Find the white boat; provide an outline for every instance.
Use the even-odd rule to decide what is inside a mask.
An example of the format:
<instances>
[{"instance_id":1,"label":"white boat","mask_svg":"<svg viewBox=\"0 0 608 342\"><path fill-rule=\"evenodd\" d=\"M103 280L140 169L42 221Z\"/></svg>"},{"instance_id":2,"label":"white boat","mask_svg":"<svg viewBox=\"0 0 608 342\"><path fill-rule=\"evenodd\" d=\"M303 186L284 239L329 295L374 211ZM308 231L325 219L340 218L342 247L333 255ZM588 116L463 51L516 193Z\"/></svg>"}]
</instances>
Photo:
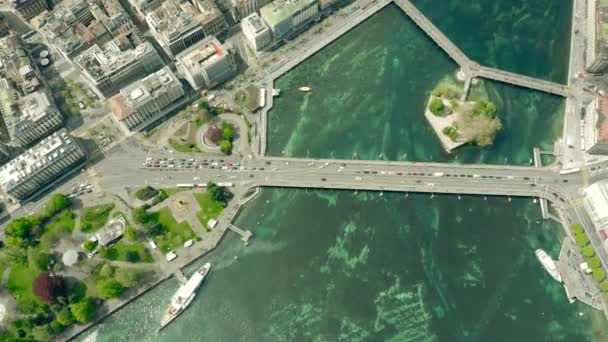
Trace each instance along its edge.
<instances>
[{"instance_id":1,"label":"white boat","mask_svg":"<svg viewBox=\"0 0 608 342\"><path fill-rule=\"evenodd\" d=\"M198 289L209 272L211 268L211 263L206 263L185 282L181 285L172 298L171 303L167 310L165 312L160 322L160 329L162 329L172 321L190 305L197 293Z\"/></svg>"},{"instance_id":2,"label":"white boat","mask_svg":"<svg viewBox=\"0 0 608 342\"><path fill-rule=\"evenodd\" d=\"M561 282L562 282L561 276L557 268L555 263L551 257L543 250L538 248L535 252L535 253L538 259L541 263L545 269L556 281Z\"/></svg>"},{"instance_id":3,"label":"white boat","mask_svg":"<svg viewBox=\"0 0 608 342\"><path fill-rule=\"evenodd\" d=\"M308 92L312 91L312 88L307 86L302 87L298 88L298 91L303 92Z\"/></svg>"}]
</instances>

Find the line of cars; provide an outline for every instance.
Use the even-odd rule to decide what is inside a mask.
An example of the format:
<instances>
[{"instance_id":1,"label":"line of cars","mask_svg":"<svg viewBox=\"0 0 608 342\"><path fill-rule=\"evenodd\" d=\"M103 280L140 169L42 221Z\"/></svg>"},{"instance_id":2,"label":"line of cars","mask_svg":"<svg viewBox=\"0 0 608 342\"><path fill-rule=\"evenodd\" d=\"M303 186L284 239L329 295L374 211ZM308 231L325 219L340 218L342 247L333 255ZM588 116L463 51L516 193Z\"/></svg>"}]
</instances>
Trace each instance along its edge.
<instances>
[{"instance_id":1,"label":"line of cars","mask_svg":"<svg viewBox=\"0 0 608 342\"><path fill-rule=\"evenodd\" d=\"M222 160L207 159L181 158L160 158L156 159L149 157L141 164L144 168L170 168L191 169L195 168L220 169L226 170L228 169L237 170L240 165L238 162L233 162Z\"/></svg>"},{"instance_id":2,"label":"line of cars","mask_svg":"<svg viewBox=\"0 0 608 342\"><path fill-rule=\"evenodd\" d=\"M70 193L68 195L69 198L73 198L77 196L83 195L87 193L89 193L93 191L93 185L86 182L82 183L77 186L73 186Z\"/></svg>"}]
</instances>

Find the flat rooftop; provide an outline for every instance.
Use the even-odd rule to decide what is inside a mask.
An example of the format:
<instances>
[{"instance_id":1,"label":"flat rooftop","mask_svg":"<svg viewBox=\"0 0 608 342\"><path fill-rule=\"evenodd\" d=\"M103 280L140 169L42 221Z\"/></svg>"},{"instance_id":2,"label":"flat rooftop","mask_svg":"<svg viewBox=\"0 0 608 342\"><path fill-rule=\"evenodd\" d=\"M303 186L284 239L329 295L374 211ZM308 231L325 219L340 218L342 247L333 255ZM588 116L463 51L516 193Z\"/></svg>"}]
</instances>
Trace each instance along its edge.
<instances>
[{"instance_id":1,"label":"flat rooftop","mask_svg":"<svg viewBox=\"0 0 608 342\"><path fill-rule=\"evenodd\" d=\"M76 143L68 134L66 129L61 129L42 140L37 144L1 167L0 168L0 186L5 191L7 191L24 180L30 177L39 170L44 168L49 164L54 163L64 155L80 147Z\"/></svg>"},{"instance_id":2,"label":"flat rooftop","mask_svg":"<svg viewBox=\"0 0 608 342\"><path fill-rule=\"evenodd\" d=\"M260 9L260 14L268 19L273 25L283 21L293 15L317 2L316 0L276 0L265 6Z\"/></svg>"},{"instance_id":3,"label":"flat rooftop","mask_svg":"<svg viewBox=\"0 0 608 342\"><path fill-rule=\"evenodd\" d=\"M192 72L199 70L204 69L225 55L225 49L215 37L211 39L206 39L193 46L179 54L176 58Z\"/></svg>"}]
</instances>

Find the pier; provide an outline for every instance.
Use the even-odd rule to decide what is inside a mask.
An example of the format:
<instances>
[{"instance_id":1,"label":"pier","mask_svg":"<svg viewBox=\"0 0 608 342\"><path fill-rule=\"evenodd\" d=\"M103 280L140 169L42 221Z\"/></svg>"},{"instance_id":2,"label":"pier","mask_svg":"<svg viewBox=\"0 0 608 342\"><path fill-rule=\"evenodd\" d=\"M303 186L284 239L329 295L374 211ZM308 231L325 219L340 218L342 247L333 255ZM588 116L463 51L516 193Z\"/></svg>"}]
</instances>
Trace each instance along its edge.
<instances>
[{"instance_id":1,"label":"pier","mask_svg":"<svg viewBox=\"0 0 608 342\"><path fill-rule=\"evenodd\" d=\"M173 274L174 274L174 276L181 284L185 284L187 281L187 279L180 269L179 268L175 270Z\"/></svg>"},{"instance_id":2,"label":"pier","mask_svg":"<svg viewBox=\"0 0 608 342\"><path fill-rule=\"evenodd\" d=\"M246 243L250 240L249 239L253 236L253 233L251 231L247 230L246 231L241 229L234 225L230 223L227 228L241 236L241 240Z\"/></svg>"},{"instance_id":3,"label":"pier","mask_svg":"<svg viewBox=\"0 0 608 342\"><path fill-rule=\"evenodd\" d=\"M570 238L565 238L560 251L559 257L556 263L558 269L562 277L566 294L571 302L578 300L598 310L603 311L602 292L598 290L594 280L590 274L586 274L578 267L585 261L581 256L573 252L577 247Z\"/></svg>"},{"instance_id":4,"label":"pier","mask_svg":"<svg viewBox=\"0 0 608 342\"><path fill-rule=\"evenodd\" d=\"M461 67L467 78L481 77L517 86L531 89L565 97L569 95L569 90L568 86L519 74L480 65L474 61L470 59L421 12L408 0L393 0L425 33ZM465 87L465 98L468 91L468 87Z\"/></svg>"}]
</instances>

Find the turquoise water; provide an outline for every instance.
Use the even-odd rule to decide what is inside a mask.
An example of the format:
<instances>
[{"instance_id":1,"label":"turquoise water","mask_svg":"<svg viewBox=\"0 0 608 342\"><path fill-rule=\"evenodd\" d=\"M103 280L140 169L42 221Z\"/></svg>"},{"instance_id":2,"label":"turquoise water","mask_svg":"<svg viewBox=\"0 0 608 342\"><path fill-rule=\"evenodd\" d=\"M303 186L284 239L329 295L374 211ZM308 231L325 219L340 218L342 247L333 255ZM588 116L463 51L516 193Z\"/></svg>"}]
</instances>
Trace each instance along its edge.
<instances>
[{"instance_id":1,"label":"turquoise water","mask_svg":"<svg viewBox=\"0 0 608 342\"><path fill-rule=\"evenodd\" d=\"M274 85L282 91L268 115L268 155L326 157L352 158L355 151L360 159L380 159L401 160L509 164L529 164L534 146L551 149L553 141L561 134L564 102L562 98L494 82L484 81L487 94L497 105L503 128L498 134L494 145L490 147L467 146L451 154L445 152L424 116L424 109L430 92L444 77L457 72L457 67L397 6L391 5L279 79ZM303 85L312 86L313 92L305 94L296 90Z\"/></svg>"},{"instance_id":2,"label":"turquoise water","mask_svg":"<svg viewBox=\"0 0 608 342\"><path fill-rule=\"evenodd\" d=\"M252 230L256 236L246 248L235 235L230 233L218 250L201 262L212 261L214 268L191 307L161 333L155 333L159 318L178 284L174 281L169 281L119 312L97 328L97 341L467 341L587 341L598 328L591 328L594 320L603 320L600 314L580 304L569 304L562 287L546 274L534 256L535 248L542 248L556 256L563 236L560 225L541 220L539 208L528 199L519 199L466 197L414 195L366 193L355 195L351 192L265 189L260 198L247 207L236 223L240 227Z\"/></svg>"}]
</instances>

